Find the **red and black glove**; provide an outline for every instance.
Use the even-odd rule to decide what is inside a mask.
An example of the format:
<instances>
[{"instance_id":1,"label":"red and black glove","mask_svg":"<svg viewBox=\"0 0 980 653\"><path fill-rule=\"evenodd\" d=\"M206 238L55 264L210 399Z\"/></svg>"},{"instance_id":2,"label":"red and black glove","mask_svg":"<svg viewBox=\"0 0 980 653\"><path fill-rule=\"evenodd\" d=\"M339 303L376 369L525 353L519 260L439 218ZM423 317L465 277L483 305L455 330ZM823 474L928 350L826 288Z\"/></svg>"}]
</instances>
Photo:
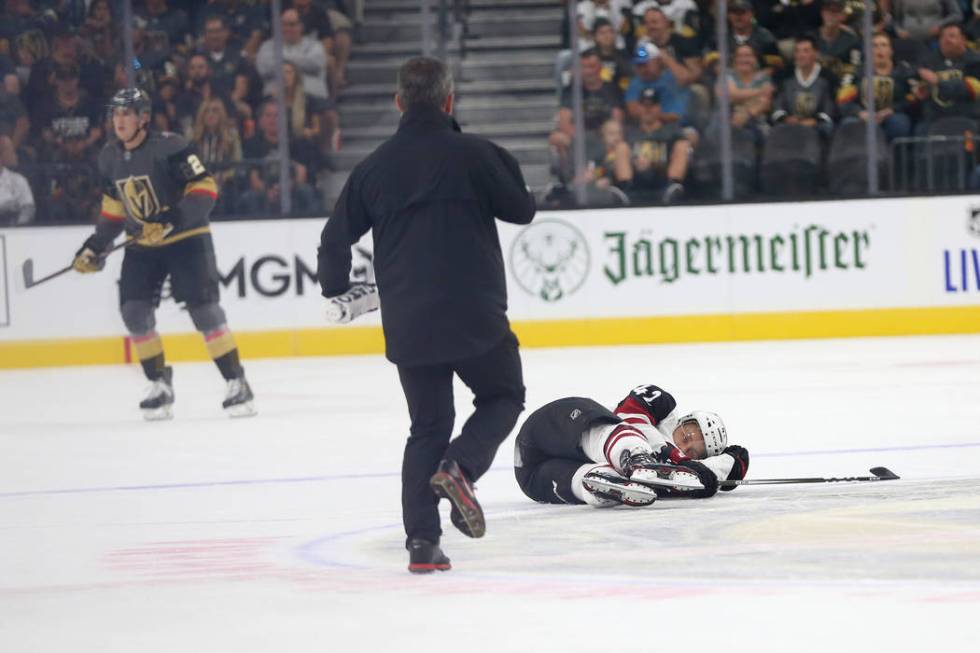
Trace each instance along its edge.
<instances>
[{"instance_id":1,"label":"red and black glove","mask_svg":"<svg viewBox=\"0 0 980 653\"><path fill-rule=\"evenodd\" d=\"M663 446L655 455L658 462L669 464L679 465L681 462L691 460L688 456L681 451L678 447L670 443L665 443Z\"/></svg>"},{"instance_id":2,"label":"red and black glove","mask_svg":"<svg viewBox=\"0 0 980 653\"><path fill-rule=\"evenodd\" d=\"M749 453L745 448L735 445L729 445L722 453L722 455L727 454L731 456L734 460L734 464L726 480L741 480L745 478L749 465ZM736 486L727 486L720 488L724 491L732 491Z\"/></svg>"},{"instance_id":3,"label":"red and black glove","mask_svg":"<svg viewBox=\"0 0 980 653\"><path fill-rule=\"evenodd\" d=\"M690 470L696 474L704 489L691 491L688 495L694 498L708 498L716 494L719 488L718 480L714 472L702 463L691 459L686 459L677 463L678 466L683 467Z\"/></svg>"}]
</instances>

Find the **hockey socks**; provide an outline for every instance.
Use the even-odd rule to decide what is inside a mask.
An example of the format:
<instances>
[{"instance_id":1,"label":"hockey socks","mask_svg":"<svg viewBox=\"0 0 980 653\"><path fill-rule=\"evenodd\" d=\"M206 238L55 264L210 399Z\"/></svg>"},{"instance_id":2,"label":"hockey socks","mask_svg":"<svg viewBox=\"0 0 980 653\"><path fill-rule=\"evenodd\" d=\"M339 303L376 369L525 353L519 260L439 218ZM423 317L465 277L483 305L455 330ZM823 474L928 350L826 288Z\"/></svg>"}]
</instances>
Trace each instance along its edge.
<instances>
[{"instance_id":1,"label":"hockey socks","mask_svg":"<svg viewBox=\"0 0 980 653\"><path fill-rule=\"evenodd\" d=\"M203 333L207 350L224 378L228 380L244 377L244 372L241 366L237 347L231 332L226 325L217 328Z\"/></svg>"},{"instance_id":2,"label":"hockey socks","mask_svg":"<svg viewBox=\"0 0 980 653\"><path fill-rule=\"evenodd\" d=\"M151 381L155 381L161 377L166 367L161 338L157 332L151 331L145 334L137 335L130 335L134 350L146 377Z\"/></svg>"}]
</instances>

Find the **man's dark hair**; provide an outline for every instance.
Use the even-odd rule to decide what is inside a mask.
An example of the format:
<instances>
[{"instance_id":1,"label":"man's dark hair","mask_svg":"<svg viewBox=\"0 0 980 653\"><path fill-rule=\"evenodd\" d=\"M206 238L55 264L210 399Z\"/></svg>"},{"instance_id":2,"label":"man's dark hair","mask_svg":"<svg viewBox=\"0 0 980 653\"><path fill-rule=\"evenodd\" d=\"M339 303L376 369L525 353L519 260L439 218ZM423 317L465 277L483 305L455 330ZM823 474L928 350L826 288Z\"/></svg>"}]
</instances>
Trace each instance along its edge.
<instances>
[{"instance_id":1,"label":"man's dark hair","mask_svg":"<svg viewBox=\"0 0 980 653\"><path fill-rule=\"evenodd\" d=\"M942 36L945 31L951 28L957 29L962 37L966 38L966 33L964 28L961 24L957 23L949 23L951 24L942 25L939 30L938 36Z\"/></svg>"},{"instance_id":2,"label":"man's dark hair","mask_svg":"<svg viewBox=\"0 0 980 653\"><path fill-rule=\"evenodd\" d=\"M398 84L397 93L400 98L404 111L421 108L427 108L442 109L453 90L453 81L451 73L444 63L437 59L429 57L420 56L411 58L402 65L398 74Z\"/></svg>"},{"instance_id":3,"label":"man's dark hair","mask_svg":"<svg viewBox=\"0 0 980 653\"><path fill-rule=\"evenodd\" d=\"M794 48L801 43L808 43L812 46L814 50L819 50L816 38L809 34L805 34L800 36L795 39Z\"/></svg>"}]
</instances>

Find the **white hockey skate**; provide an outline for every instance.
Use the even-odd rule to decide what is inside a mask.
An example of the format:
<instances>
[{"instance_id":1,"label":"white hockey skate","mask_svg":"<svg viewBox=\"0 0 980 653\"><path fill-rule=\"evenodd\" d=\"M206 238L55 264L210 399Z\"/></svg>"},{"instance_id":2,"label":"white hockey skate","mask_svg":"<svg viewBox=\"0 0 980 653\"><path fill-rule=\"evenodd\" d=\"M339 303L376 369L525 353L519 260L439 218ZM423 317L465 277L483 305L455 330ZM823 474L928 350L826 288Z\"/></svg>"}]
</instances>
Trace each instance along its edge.
<instances>
[{"instance_id":1,"label":"white hockey skate","mask_svg":"<svg viewBox=\"0 0 980 653\"><path fill-rule=\"evenodd\" d=\"M666 463L660 463L650 454L644 452L629 455L622 466L630 480L651 487L660 487L680 491L704 490L704 487L694 472L685 468Z\"/></svg>"},{"instance_id":2,"label":"white hockey skate","mask_svg":"<svg viewBox=\"0 0 980 653\"><path fill-rule=\"evenodd\" d=\"M651 505L656 501L657 495L654 489L627 479L611 469L603 469L599 468L590 471L583 476L582 482L585 489L600 500L631 506L640 507Z\"/></svg>"},{"instance_id":3,"label":"white hockey skate","mask_svg":"<svg viewBox=\"0 0 980 653\"><path fill-rule=\"evenodd\" d=\"M145 420L150 421L159 421L173 419L173 405L175 397L172 385L172 369L168 366L164 370L161 376L150 384L143 399L139 405Z\"/></svg>"},{"instance_id":4,"label":"white hockey skate","mask_svg":"<svg viewBox=\"0 0 980 653\"><path fill-rule=\"evenodd\" d=\"M257 412L254 406L254 396L246 379L243 376L238 378L228 380L226 396L222 404L223 408L228 415L233 418L254 416Z\"/></svg>"}]
</instances>

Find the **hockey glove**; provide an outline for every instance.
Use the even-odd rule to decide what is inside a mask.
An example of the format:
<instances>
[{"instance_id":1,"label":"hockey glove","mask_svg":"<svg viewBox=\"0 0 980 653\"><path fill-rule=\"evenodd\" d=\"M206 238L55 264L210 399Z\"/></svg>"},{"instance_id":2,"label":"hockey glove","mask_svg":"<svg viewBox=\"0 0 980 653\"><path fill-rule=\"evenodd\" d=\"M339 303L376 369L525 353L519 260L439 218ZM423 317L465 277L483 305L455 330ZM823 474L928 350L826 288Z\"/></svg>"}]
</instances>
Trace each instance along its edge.
<instances>
[{"instance_id":1,"label":"hockey glove","mask_svg":"<svg viewBox=\"0 0 980 653\"><path fill-rule=\"evenodd\" d=\"M700 462L688 459L677 464L678 466L686 468L690 470L696 474L704 489L692 491L687 495L695 498L707 498L712 496L717 493L719 485L717 477L707 466Z\"/></svg>"},{"instance_id":2,"label":"hockey glove","mask_svg":"<svg viewBox=\"0 0 980 653\"><path fill-rule=\"evenodd\" d=\"M655 456L659 462L664 463L679 465L684 461L692 460L682 452L679 448L672 444L666 443L655 455Z\"/></svg>"},{"instance_id":3,"label":"hockey glove","mask_svg":"<svg viewBox=\"0 0 980 653\"><path fill-rule=\"evenodd\" d=\"M88 238L83 245L76 253L71 266L78 272L83 274L99 272L105 267L105 259L101 252L102 250L95 241L94 236Z\"/></svg>"},{"instance_id":4,"label":"hockey glove","mask_svg":"<svg viewBox=\"0 0 980 653\"><path fill-rule=\"evenodd\" d=\"M364 314L378 309L380 305L379 295L376 286L371 284L355 283L345 293L327 298L325 313L327 321L338 324L345 324Z\"/></svg>"},{"instance_id":5,"label":"hockey glove","mask_svg":"<svg viewBox=\"0 0 980 653\"><path fill-rule=\"evenodd\" d=\"M726 454L730 456L734 459L734 464L726 480L741 480L745 478L749 465L749 453L745 448L735 445L730 445L723 451L722 455ZM728 486L720 488L724 491L732 491L736 486Z\"/></svg>"},{"instance_id":6,"label":"hockey glove","mask_svg":"<svg viewBox=\"0 0 980 653\"><path fill-rule=\"evenodd\" d=\"M156 222L144 222L142 225L142 230L136 241L138 245L149 246L159 245L174 228L172 224Z\"/></svg>"}]
</instances>

